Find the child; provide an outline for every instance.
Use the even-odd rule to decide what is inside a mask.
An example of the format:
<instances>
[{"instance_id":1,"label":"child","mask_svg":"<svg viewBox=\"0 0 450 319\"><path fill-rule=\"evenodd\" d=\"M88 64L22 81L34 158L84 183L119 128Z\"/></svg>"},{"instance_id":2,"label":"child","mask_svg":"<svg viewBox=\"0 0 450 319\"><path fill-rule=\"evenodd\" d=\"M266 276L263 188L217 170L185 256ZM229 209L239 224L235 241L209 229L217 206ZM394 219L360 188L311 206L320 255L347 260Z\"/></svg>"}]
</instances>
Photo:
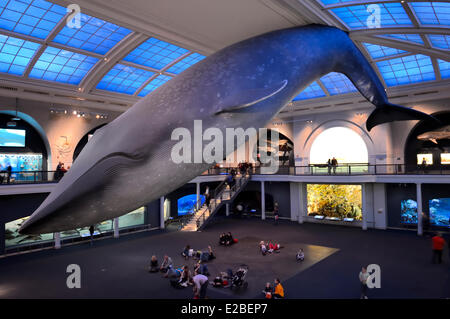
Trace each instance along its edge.
<instances>
[{"instance_id":1,"label":"child","mask_svg":"<svg viewBox=\"0 0 450 319\"><path fill-rule=\"evenodd\" d=\"M157 257L153 255L151 258L150 266L149 267L148 271L152 273L157 272L158 272L158 262Z\"/></svg>"},{"instance_id":2,"label":"child","mask_svg":"<svg viewBox=\"0 0 450 319\"><path fill-rule=\"evenodd\" d=\"M272 299L272 294L273 290L270 283L271 282L267 282L265 287L263 291L261 292L264 294L266 299Z\"/></svg>"},{"instance_id":3,"label":"child","mask_svg":"<svg viewBox=\"0 0 450 319\"><path fill-rule=\"evenodd\" d=\"M304 254L303 249L300 249L297 254L296 257L297 262L299 261L303 261L305 257Z\"/></svg>"}]
</instances>

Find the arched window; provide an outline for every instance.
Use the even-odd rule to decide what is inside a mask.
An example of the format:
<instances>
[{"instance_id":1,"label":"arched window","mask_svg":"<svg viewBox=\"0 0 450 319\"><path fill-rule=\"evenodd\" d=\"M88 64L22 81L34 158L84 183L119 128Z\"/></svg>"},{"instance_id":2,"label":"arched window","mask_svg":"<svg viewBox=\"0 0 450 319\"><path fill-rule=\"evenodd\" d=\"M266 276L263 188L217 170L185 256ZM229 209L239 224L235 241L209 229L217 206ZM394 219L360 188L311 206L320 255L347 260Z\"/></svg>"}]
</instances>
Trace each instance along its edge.
<instances>
[{"instance_id":1,"label":"arched window","mask_svg":"<svg viewBox=\"0 0 450 319\"><path fill-rule=\"evenodd\" d=\"M317 137L312 144L310 152L310 164L322 164L327 163L328 159L335 157L339 163L369 163L367 147L362 137L351 129L344 127L334 127L325 130L320 134Z\"/></svg>"}]
</instances>

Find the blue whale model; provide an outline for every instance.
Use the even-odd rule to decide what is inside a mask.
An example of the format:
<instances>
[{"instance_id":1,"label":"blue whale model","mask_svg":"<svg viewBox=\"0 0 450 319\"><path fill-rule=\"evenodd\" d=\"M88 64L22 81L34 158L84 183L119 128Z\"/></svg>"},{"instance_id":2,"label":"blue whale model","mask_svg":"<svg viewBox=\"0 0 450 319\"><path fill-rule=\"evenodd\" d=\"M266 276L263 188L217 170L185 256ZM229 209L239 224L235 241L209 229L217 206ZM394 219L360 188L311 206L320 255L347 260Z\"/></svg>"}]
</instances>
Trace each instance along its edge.
<instances>
[{"instance_id":1,"label":"blue whale model","mask_svg":"<svg viewBox=\"0 0 450 319\"><path fill-rule=\"evenodd\" d=\"M175 190L199 175L212 165L207 163L188 164L184 163L176 164L171 159L171 150L177 142L171 139L172 131L180 126L193 132L194 120L202 120L203 126L218 128L224 132L226 128L263 128L288 103L313 81L331 72L339 72L345 74L367 100L377 107L367 120L368 130L379 124L399 120L413 120L430 118L426 114L389 103L384 89L373 69L346 33L336 28L318 25L310 25L270 32L229 46L206 58L157 89L110 123L96 132L77 158L72 167L40 206L20 229L20 233L33 234L62 231L87 226L125 214Z\"/></svg>"}]
</instances>

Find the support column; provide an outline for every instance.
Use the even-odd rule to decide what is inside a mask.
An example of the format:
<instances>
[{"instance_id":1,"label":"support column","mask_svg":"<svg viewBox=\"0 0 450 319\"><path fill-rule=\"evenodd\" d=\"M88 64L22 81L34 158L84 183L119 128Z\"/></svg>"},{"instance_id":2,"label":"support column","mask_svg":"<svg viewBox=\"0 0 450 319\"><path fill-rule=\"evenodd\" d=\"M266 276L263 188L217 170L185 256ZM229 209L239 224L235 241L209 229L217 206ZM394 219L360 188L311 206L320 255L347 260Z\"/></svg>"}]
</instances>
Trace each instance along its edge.
<instances>
[{"instance_id":1,"label":"support column","mask_svg":"<svg viewBox=\"0 0 450 319\"><path fill-rule=\"evenodd\" d=\"M200 184L198 181L196 184L196 207L197 211L200 207L199 208L200 204L199 206L200 194Z\"/></svg>"},{"instance_id":2,"label":"support column","mask_svg":"<svg viewBox=\"0 0 450 319\"><path fill-rule=\"evenodd\" d=\"M298 221L300 212L300 200L299 183L291 182L290 183L290 199L291 217L291 221Z\"/></svg>"},{"instance_id":3,"label":"support column","mask_svg":"<svg viewBox=\"0 0 450 319\"><path fill-rule=\"evenodd\" d=\"M164 203L165 199L163 195L160 199L160 229L164 229L165 227L164 210Z\"/></svg>"},{"instance_id":4,"label":"support column","mask_svg":"<svg viewBox=\"0 0 450 319\"><path fill-rule=\"evenodd\" d=\"M366 199L366 184L362 184L361 186L362 196L362 228L363 230L367 230L367 217L368 209Z\"/></svg>"},{"instance_id":5,"label":"support column","mask_svg":"<svg viewBox=\"0 0 450 319\"><path fill-rule=\"evenodd\" d=\"M299 191L297 195L298 197L299 195L299 208L298 223L302 225L304 221L304 217L307 216L307 184L305 183L299 183Z\"/></svg>"},{"instance_id":6,"label":"support column","mask_svg":"<svg viewBox=\"0 0 450 319\"><path fill-rule=\"evenodd\" d=\"M417 183L416 186L416 197L417 207L418 221L417 234L420 236L424 235L423 234L423 220L422 215L423 211L422 204L422 196L421 183Z\"/></svg>"},{"instance_id":7,"label":"support column","mask_svg":"<svg viewBox=\"0 0 450 319\"><path fill-rule=\"evenodd\" d=\"M119 238L119 218L114 218L113 221L114 237L115 238Z\"/></svg>"},{"instance_id":8,"label":"support column","mask_svg":"<svg viewBox=\"0 0 450 319\"><path fill-rule=\"evenodd\" d=\"M261 219L264 220L265 220L265 186L264 181L261 181Z\"/></svg>"},{"instance_id":9,"label":"support column","mask_svg":"<svg viewBox=\"0 0 450 319\"><path fill-rule=\"evenodd\" d=\"M229 216L229 212L230 214L229 209L229 205L230 207L229 203L226 203L226 216Z\"/></svg>"},{"instance_id":10,"label":"support column","mask_svg":"<svg viewBox=\"0 0 450 319\"><path fill-rule=\"evenodd\" d=\"M60 233L58 232L56 233L54 233L54 240L55 244L54 248L56 249L60 249L61 247Z\"/></svg>"}]
</instances>

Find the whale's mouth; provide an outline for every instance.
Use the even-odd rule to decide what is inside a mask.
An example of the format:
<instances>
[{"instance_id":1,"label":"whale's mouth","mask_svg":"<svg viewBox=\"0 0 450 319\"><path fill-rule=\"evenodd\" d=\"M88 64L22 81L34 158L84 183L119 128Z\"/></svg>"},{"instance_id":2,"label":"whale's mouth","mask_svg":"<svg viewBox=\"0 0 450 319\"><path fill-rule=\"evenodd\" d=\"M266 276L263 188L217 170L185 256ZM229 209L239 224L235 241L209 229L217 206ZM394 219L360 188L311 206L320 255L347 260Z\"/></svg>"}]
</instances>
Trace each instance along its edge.
<instances>
[{"instance_id":1,"label":"whale's mouth","mask_svg":"<svg viewBox=\"0 0 450 319\"><path fill-rule=\"evenodd\" d=\"M52 232L69 229L62 229L63 225L58 224L69 220L75 224L83 224L83 215L76 212L75 207L83 205L94 193L100 195L101 191L107 191L113 180L117 178L120 174L128 169L141 163L145 158L141 155L134 155L123 153L111 153L100 160L93 166L83 174L76 178L74 182L64 182L63 180L57 184L56 188L42 204L20 228L18 233L25 234L38 234ZM72 177L68 174L62 178L70 179ZM87 224L91 216L85 216ZM77 220L73 220L76 213ZM49 197L56 193L54 198ZM58 190L58 186L63 188Z\"/></svg>"}]
</instances>

